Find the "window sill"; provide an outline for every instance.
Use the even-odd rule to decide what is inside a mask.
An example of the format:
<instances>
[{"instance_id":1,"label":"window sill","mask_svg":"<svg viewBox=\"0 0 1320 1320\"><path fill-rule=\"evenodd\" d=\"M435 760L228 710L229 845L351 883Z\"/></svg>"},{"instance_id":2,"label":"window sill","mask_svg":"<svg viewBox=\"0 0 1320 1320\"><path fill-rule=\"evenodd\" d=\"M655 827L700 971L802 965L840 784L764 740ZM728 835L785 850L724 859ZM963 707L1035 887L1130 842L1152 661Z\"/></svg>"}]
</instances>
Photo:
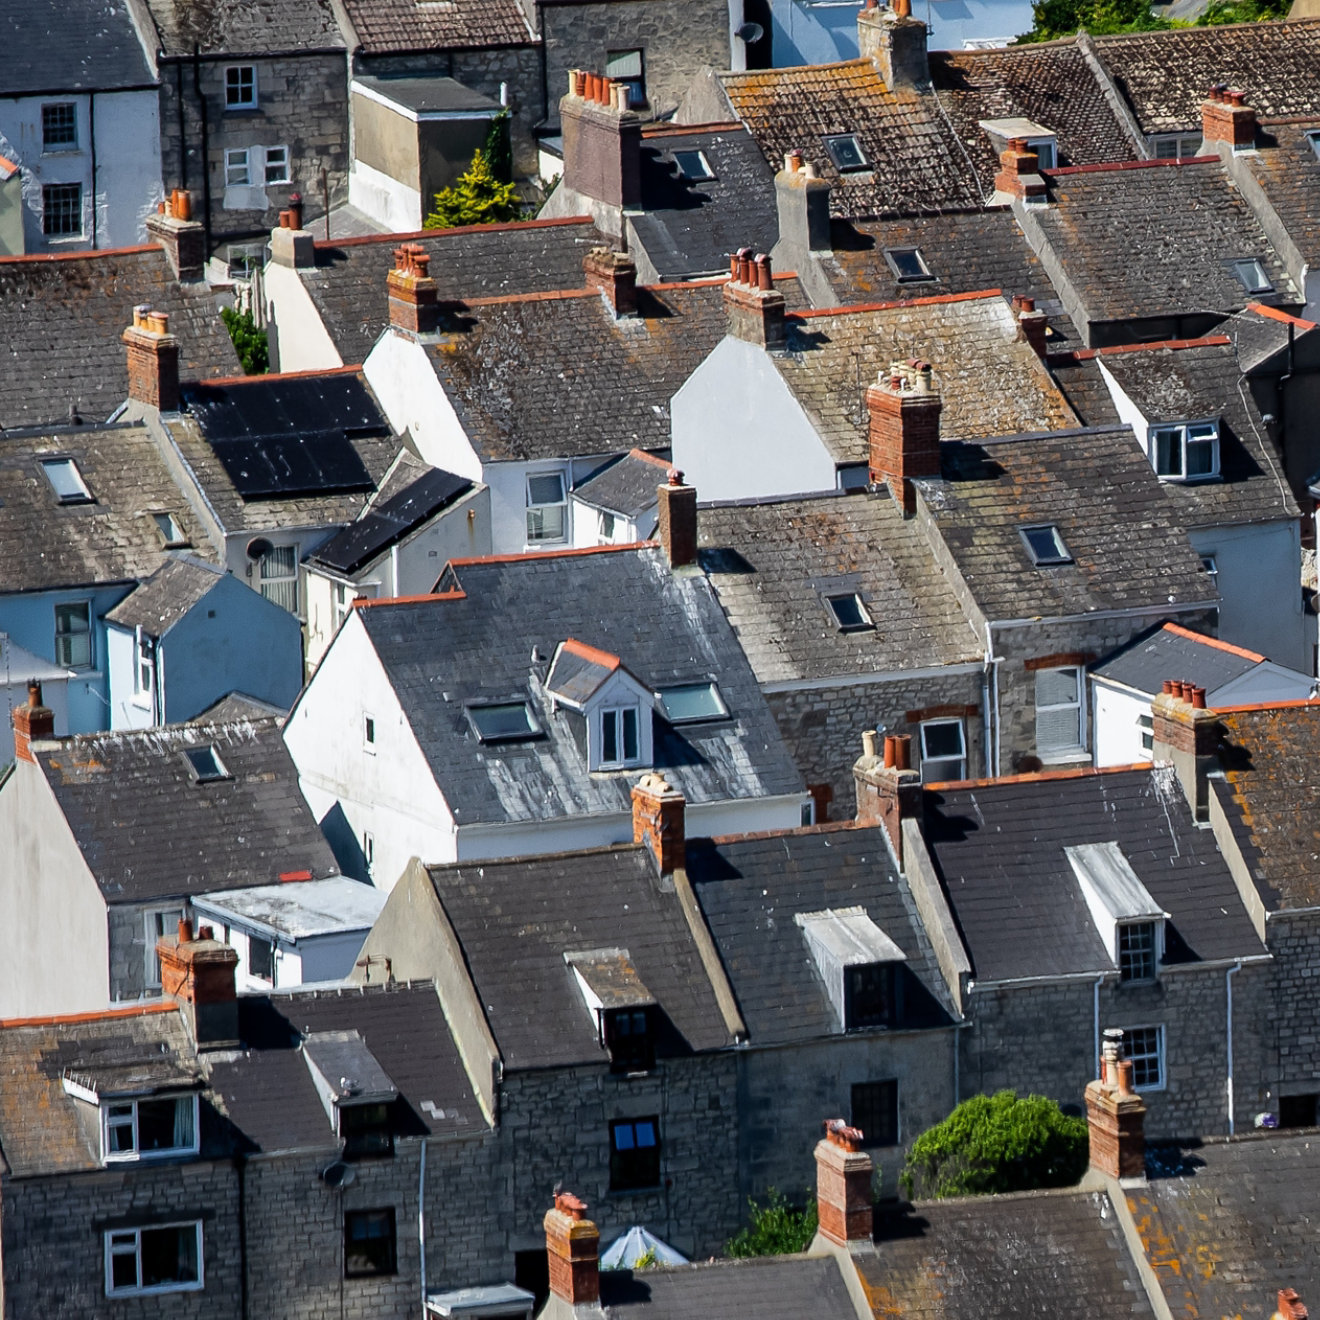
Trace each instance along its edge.
<instances>
[{"instance_id":1,"label":"window sill","mask_svg":"<svg viewBox=\"0 0 1320 1320\"><path fill-rule=\"evenodd\" d=\"M1077 747L1046 753L1038 753L1039 758L1043 765L1057 765L1080 761L1090 761L1090 755L1086 747Z\"/></svg>"},{"instance_id":2,"label":"window sill","mask_svg":"<svg viewBox=\"0 0 1320 1320\"><path fill-rule=\"evenodd\" d=\"M108 1289L106 1295L110 1298L120 1298L150 1296L186 1292L201 1291L205 1285L200 1281L168 1284L151 1287L136 1288Z\"/></svg>"}]
</instances>

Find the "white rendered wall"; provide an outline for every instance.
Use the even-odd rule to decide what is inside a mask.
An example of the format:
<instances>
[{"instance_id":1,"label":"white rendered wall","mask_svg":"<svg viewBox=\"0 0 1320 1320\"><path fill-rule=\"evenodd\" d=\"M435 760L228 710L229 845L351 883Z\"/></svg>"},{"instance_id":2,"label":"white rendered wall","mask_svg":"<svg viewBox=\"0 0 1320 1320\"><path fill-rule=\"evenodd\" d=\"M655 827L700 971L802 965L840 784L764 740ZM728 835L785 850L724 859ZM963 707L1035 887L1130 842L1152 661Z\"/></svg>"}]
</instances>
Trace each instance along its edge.
<instances>
[{"instance_id":1,"label":"white rendered wall","mask_svg":"<svg viewBox=\"0 0 1320 1320\"><path fill-rule=\"evenodd\" d=\"M278 349L278 365L281 372L334 369L344 364L298 272L293 268L270 262L264 268L263 287L267 303L267 318L274 326Z\"/></svg>"},{"instance_id":2,"label":"white rendered wall","mask_svg":"<svg viewBox=\"0 0 1320 1320\"><path fill-rule=\"evenodd\" d=\"M151 727L155 723L153 693L135 694L134 689L134 678L137 661L137 644L135 632L112 626L106 629L108 675L110 699L110 728L116 731Z\"/></svg>"},{"instance_id":3,"label":"white rendered wall","mask_svg":"<svg viewBox=\"0 0 1320 1320\"><path fill-rule=\"evenodd\" d=\"M1102 681L1092 680L1091 689L1094 735L1094 764L1098 767L1133 764L1151 759L1151 753L1143 749L1141 737L1143 731L1138 724L1140 716L1150 714L1151 704L1146 696L1110 686Z\"/></svg>"},{"instance_id":4,"label":"white rendered wall","mask_svg":"<svg viewBox=\"0 0 1320 1320\"><path fill-rule=\"evenodd\" d=\"M349 178L349 200L351 204L392 232L407 233L419 231L423 224L421 192L358 160L353 161Z\"/></svg>"}]
</instances>

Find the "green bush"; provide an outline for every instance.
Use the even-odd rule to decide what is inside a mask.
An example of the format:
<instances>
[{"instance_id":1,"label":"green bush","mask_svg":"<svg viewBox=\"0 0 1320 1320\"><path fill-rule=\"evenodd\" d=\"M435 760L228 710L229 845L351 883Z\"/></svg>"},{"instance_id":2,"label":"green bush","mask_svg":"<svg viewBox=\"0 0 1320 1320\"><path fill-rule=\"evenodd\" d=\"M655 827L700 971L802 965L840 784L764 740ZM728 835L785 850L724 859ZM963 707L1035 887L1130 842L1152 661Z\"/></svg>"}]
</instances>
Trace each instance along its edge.
<instances>
[{"instance_id":1,"label":"green bush","mask_svg":"<svg viewBox=\"0 0 1320 1320\"><path fill-rule=\"evenodd\" d=\"M513 180L510 123L510 116L508 110L502 110L492 120L483 149L494 177L501 183L508 184Z\"/></svg>"},{"instance_id":2,"label":"green bush","mask_svg":"<svg viewBox=\"0 0 1320 1320\"><path fill-rule=\"evenodd\" d=\"M435 195L433 211L425 219L425 228L434 229L517 220L523 215L515 184L500 182L492 170L490 162L484 150L478 149L469 168L454 184Z\"/></svg>"},{"instance_id":3,"label":"green bush","mask_svg":"<svg viewBox=\"0 0 1320 1320\"><path fill-rule=\"evenodd\" d=\"M805 1251L815 1237L818 1224L817 1206L814 1198L809 1199L804 1207L796 1207L774 1188L770 1188L763 1204L749 1197L750 1224L727 1242L725 1250L729 1257L746 1257L790 1254Z\"/></svg>"},{"instance_id":4,"label":"green bush","mask_svg":"<svg viewBox=\"0 0 1320 1320\"><path fill-rule=\"evenodd\" d=\"M1101 35L1247 22L1279 20L1287 17L1290 0L1213 0L1194 23L1168 19L1154 12L1149 0L1037 0L1033 5L1033 28L1018 38L1016 44L1027 44L1071 36L1081 28L1093 35Z\"/></svg>"},{"instance_id":5,"label":"green bush","mask_svg":"<svg viewBox=\"0 0 1320 1320\"><path fill-rule=\"evenodd\" d=\"M232 308L226 307L221 309L221 316L232 340L244 372L249 375L264 374L268 369L269 353L267 332L256 325L250 312L241 312Z\"/></svg>"},{"instance_id":6,"label":"green bush","mask_svg":"<svg viewBox=\"0 0 1320 1320\"><path fill-rule=\"evenodd\" d=\"M1006 1192L1073 1185L1080 1178L1088 1163L1088 1132L1085 1120L1064 1115L1055 1102L1036 1095L1021 1098L1006 1089L992 1096L979 1095L962 1102L947 1118L918 1137L910 1149L901 1180L906 1196L943 1197Z\"/></svg>"}]
</instances>

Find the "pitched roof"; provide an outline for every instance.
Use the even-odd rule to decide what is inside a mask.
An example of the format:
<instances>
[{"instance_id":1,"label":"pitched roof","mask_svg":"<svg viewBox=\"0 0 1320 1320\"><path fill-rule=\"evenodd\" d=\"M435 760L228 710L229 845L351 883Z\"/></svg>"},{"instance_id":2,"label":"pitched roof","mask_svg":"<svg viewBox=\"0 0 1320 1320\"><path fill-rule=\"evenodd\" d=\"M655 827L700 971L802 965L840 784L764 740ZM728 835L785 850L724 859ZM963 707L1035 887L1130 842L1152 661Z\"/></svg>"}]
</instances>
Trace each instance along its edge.
<instances>
[{"instance_id":1,"label":"pitched roof","mask_svg":"<svg viewBox=\"0 0 1320 1320\"><path fill-rule=\"evenodd\" d=\"M1216 601L1217 595L1184 533L1176 510L1129 429L1121 428L942 445L943 479L918 481L930 517L979 608L991 620L1068 617L1103 610ZM1024 527L1055 525L1071 558L1067 563L1036 567L1019 532Z\"/></svg>"},{"instance_id":2,"label":"pitched roof","mask_svg":"<svg viewBox=\"0 0 1320 1320\"><path fill-rule=\"evenodd\" d=\"M882 830L842 824L789 832L687 842L687 869L754 1046L780 1044L839 1034L843 1031L795 918L797 914L858 906L906 955L903 998L905 1029L947 1025L950 1020L947 997L933 953L907 887L897 878Z\"/></svg>"},{"instance_id":3,"label":"pitched roof","mask_svg":"<svg viewBox=\"0 0 1320 1320\"><path fill-rule=\"evenodd\" d=\"M1206 689L1211 698L1216 690L1265 662L1266 657L1167 622L1131 641L1091 668L1092 674L1152 696L1160 691L1162 683L1173 676Z\"/></svg>"},{"instance_id":4,"label":"pitched roof","mask_svg":"<svg viewBox=\"0 0 1320 1320\"><path fill-rule=\"evenodd\" d=\"M151 87L154 81L126 3L121 0L26 0L20 4L6 5L0 17L0 36L7 54L4 87L6 97L59 92L120 90Z\"/></svg>"},{"instance_id":5,"label":"pitched roof","mask_svg":"<svg viewBox=\"0 0 1320 1320\"><path fill-rule=\"evenodd\" d=\"M120 337L132 322L134 305L146 303L171 315L171 330L179 340L181 375L186 379L238 374L238 360L209 288L204 283L181 285L174 280L162 249L154 246L105 252L0 259L0 426L8 428L67 423L72 407L90 421L104 420L126 399L128 386L126 351Z\"/></svg>"},{"instance_id":6,"label":"pitched roof","mask_svg":"<svg viewBox=\"0 0 1320 1320\"><path fill-rule=\"evenodd\" d=\"M603 240L589 218L579 217L567 220L521 222L349 240L318 242L315 246L316 265L297 272L343 362L360 364L389 323L386 277L393 263L393 250L403 240L420 244L430 257L429 275L436 280L441 300L448 300L582 288L585 253Z\"/></svg>"},{"instance_id":7,"label":"pitched roof","mask_svg":"<svg viewBox=\"0 0 1320 1320\"><path fill-rule=\"evenodd\" d=\"M189 556L179 556L169 560L106 615L107 621L131 629L142 628L147 635L159 639L224 578L224 570Z\"/></svg>"},{"instance_id":8,"label":"pitched roof","mask_svg":"<svg viewBox=\"0 0 1320 1320\"><path fill-rule=\"evenodd\" d=\"M895 500L862 494L704 505L699 518L702 563L761 684L939 666L978 658L982 649L916 521L904 519ZM875 627L844 633L826 603L830 595L857 595Z\"/></svg>"},{"instance_id":9,"label":"pitched roof","mask_svg":"<svg viewBox=\"0 0 1320 1320\"><path fill-rule=\"evenodd\" d=\"M728 719L672 727L656 715L654 767L693 803L802 792L801 784L754 678L704 575L673 575L659 546L460 561L446 570L439 588L462 590L462 597L374 603L357 611L457 823L542 820L556 817L630 811L634 772L591 774L570 726L571 712L553 713L543 686L545 667L561 642L571 637L620 657L625 667L652 691L674 684L715 680L730 712ZM473 702L527 701L546 736L523 742L483 744L470 731L464 710ZM534 649L545 660L528 664Z\"/></svg>"},{"instance_id":10,"label":"pitched roof","mask_svg":"<svg viewBox=\"0 0 1320 1320\"><path fill-rule=\"evenodd\" d=\"M1260 954L1264 951L1240 900L1233 878L1210 832L1197 829L1171 765L1067 775L1043 775L924 790L924 835L979 982L1112 971L1115 967L1095 927L1065 849L1085 844L1116 843L1138 878L1170 918L1164 961L1182 963Z\"/></svg>"},{"instance_id":11,"label":"pitched roof","mask_svg":"<svg viewBox=\"0 0 1320 1320\"><path fill-rule=\"evenodd\" d=\"M263 0L259 8L244 0L144 0L157 33L160 48L169 57L190 58L196 48L202 55L257 56L343 50L344 44L330 0Z\"/></svg>"},{"instance_id":12,"label":"pitched roof","mask_svg":"<svg viewBox=\"0 0 1320 1320\"><path fill-rule=\"evenodd\" d=\"M1270 124L1263 131L1273 137L1274 145L1241 156L1242 165L1260 185L1268 205L1277 216L1306 265L1312 269L1320 260L1320 159L1311 136L1320 128L1320 117L1303 124Z\"/></svg>"},{"instance_id":13,"label":"pitched roof","mask_svg":"<svg viewBox=\"0 0 1320 1320\"><path fill-rule=\"evenodd\" d=\"M149 576L167 561L164 545L151 514L168 511L201 554L211 552L195 515L173 481L148 431L138 425L81 428L40 435L5 435L0 444L0 580L8 592L131 581ZM93 499L89 502L61 503L42 466L42 458L66 458L73 461Z\"/></svg>"},{"instance_id":14,"label":"pitched roof","mask_svg":"<svg viewBox=\"0 0 1320 1320\"><path fill-rule=\"evenodd\" d=\"M1048 364L1051 375L1062 392L1082 425L1088 427L1116 428L1124 424L1120 418L1107 384L1099 368L1100 358L1089 352L1065 351L1048 356Z\"/></svg>"},{"instance_id":15,"label":"pitched roof","mask_svg":"<svg viewBox=\"0 0 1320 1320\"><path fill-rule=\"evenodd\" d=\"M824 310L789 317L787 351L772 358L774 366L805 409L837 464L863 464L869 458L869 417L864 399L867 388L893 361L918 358L931 362L942 398L941 433L948 439L1005 435L1073 426L1076 418L1030 346L1021 337L1011 309L995 289L987 293L927 298L909 302Z\"/></svg>"},{"instance_id":16,"label":"pitched roof","mask_svg":"<svg viewBox=\"0 0 1320 1320\"><path fill-rule=\"evenodd\" d=\"M438 5L420 5L411 0L345 0L345 10L363 54L379 54L412 51L432 53L438 50L463 50L535 44L533 34L517 0L454 0Z\"/></svg>"},{"instance_id":17,"label":"pitched roof","mask_svg":"<svg viewBox=\"0 0 1320 1320\"><path fill-rule=\"evenodd\" d=\"M1201 106L1210 87L1221 82L1247 89L1250 104L1265 118L1320 113L1320 83L1314 73L1320 60L1320 20L1294 21L1215 26L1091 38L1095 54L1131 108L1143 132L1149 134L1200 130Z\"/></svg>"},{"instance_id":18,"label":"pitched roof","mask_svg":"<svg viewBox=\"0 0 1320 1320\"><path fill-rule=\"evenodd\" d=\"M661 890L651 854L645 847L626 846L580 853L428 868L431 881L462 946L464 957L506 1068L556 1067L607 1062L593 1017L564 954L604 948L625 950L638 978L658 1003L663 1020L656 1049L661 1057L722 1048L733 1044L692 936L674 893Z\"/></svg>"},{"instance_id":19,"label":"pitched roof","mask_svg":"<svg viewBox=\"0 0 1320 1320\"><path fill-rule=\"evenodd\" d=\"M297 772L283 744L278 719L252 719L202 725L182 725L139 731L80 735L37 745L36 758L80 851L108 903L129 903L274 882L285 872L310 869L316 877L338 873L334 858L298 787ZM216 781L196 783L184 751L213 746L229 777Z\"/></svg>"},{"instance_id":20,"label":"pitched roof","mask_svg":"<svg viewBox=\"0 0 1320 1320\"><path fill-rule=\"evenodd\" d=\"M657 488L666 481L670 465L667 461L649 454L645 450L635 449L604 466L573 488L573 494L576 499L592 507L605 510L635 521L658 504Z\"/></svg>"}]
</instances>

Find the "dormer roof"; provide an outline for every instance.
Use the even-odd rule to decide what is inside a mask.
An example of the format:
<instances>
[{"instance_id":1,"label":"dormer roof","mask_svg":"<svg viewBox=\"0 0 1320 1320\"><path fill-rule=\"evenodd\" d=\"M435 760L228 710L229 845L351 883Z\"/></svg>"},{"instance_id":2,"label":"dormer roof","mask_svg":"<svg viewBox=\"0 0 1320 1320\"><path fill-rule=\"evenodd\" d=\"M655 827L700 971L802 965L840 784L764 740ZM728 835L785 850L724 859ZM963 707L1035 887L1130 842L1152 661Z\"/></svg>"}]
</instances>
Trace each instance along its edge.
<instances>
[{"instance_id":1,"label":"dormer roof","mask_svg":"<svg viewBox=\"0 0 1320 1320\"><path fill-rule=\"evenodd\" d=\"M618 657L570 638L559 645L545 681L545 688L555 699L579 708L586 704L608 679L622 667Z\"/></svg>"}]
</instances>

